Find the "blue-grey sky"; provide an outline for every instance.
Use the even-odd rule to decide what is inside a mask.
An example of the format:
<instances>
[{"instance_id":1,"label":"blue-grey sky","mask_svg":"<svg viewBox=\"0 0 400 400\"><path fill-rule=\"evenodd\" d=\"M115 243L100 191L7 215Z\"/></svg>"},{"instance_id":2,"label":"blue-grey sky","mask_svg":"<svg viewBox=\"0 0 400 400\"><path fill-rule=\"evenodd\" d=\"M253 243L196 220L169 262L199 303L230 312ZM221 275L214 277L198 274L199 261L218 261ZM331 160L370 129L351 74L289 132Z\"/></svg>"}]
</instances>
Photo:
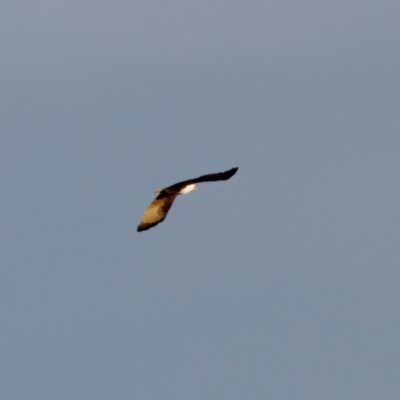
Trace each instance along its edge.
<instances>
[{"instance_id":1,"label":"blue-grey sky","mask_svg":"<svg viewBox=\"0 0 400 400\"><path fill-rule=\"evenodd\" d=\"M3 1L0 16L0 182L1 188L0 275L0 398L9 400L202 399L347 400L397 399L400 395L400 73L400 2L387 0L291 1L67 1ZM138 234L135 229L155 189L206 173L226 170L239 165L239 172L228 182L199 185L199 191L177 199L166 220L154 229Z\"/></svg>"}]
</instances>

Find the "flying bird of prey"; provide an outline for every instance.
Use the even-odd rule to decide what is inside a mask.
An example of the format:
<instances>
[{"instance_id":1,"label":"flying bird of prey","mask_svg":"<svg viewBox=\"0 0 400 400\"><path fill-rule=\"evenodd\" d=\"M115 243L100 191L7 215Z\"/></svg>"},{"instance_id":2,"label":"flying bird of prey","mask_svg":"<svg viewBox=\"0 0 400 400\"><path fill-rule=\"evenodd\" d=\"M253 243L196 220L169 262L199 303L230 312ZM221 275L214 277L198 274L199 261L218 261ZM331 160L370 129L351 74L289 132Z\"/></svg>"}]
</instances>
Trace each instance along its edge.
<instances>
[{"instance_id":1,"label":"flying bird of prey","mask_svg":"<svg viewBox=\"0 0 400 400\"><path fill-rule=\"evenodd\" d=\"M150 229L163 221L166 217L169 210L177 195L181 195L186 194L192 191L197 191L196 183L211 182L225 180L229 179L237 172L238 168L233 168L227 171L218 173L204 175L196 178L183 181L157 191L156 192L158 195L152 202L144 213L136 230L139 232Z\"/></svg>"}]
</instances>

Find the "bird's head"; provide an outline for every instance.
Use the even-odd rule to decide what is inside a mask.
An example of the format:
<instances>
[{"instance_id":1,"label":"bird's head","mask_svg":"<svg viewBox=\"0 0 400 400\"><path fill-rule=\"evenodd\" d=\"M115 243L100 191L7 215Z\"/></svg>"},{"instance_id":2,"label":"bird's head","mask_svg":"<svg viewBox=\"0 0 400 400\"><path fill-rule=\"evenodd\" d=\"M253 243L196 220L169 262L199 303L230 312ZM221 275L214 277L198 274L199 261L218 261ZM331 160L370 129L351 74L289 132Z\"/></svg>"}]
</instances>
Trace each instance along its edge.
<instances>
[{"instance_id":1,"label":"bird's head","mask_svg":"<svg viewBox=\"0 0 400 400\"><path fill-rule=\"evenodd\" d=\"M186 194L192 191L197 191L197 188L195 184L191 184L187 185L187 186L180 190L179 194Z\"/></svg>"}]
</instances>

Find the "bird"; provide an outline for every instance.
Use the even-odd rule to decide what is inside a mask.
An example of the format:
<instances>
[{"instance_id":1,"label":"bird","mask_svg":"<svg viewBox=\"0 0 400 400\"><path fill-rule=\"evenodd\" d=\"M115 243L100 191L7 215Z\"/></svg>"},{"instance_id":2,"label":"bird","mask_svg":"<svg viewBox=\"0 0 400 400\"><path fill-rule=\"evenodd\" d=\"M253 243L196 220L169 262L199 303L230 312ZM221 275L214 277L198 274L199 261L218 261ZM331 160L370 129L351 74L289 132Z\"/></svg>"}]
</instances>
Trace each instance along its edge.
<instances>
[{"instance_id":1,"label":"bird","mask_svg":"<svg viewBox=\"0 0 400 400\"><path fill-rule=\"evenodd\" d=\"M144 213L137 228L137 232L145 231L164 221L175 199L179 195L183 195L197 190L196 183L206 182L210 182L226 180L230 179L237 171L238 167L222 172L203 175L196 178L186 180L156 191L157 196L150 204Z\"/></svg>"}]
</instances>

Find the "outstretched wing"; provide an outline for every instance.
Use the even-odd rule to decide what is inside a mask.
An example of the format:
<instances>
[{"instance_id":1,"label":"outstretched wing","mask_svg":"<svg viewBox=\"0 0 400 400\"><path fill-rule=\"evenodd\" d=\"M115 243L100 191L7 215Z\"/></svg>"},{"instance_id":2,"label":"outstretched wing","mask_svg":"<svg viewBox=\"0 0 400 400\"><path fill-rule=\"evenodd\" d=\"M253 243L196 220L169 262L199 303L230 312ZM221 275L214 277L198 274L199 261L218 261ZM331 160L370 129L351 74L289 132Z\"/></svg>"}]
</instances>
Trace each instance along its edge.
<instances>
[{"instance_id":1,"label":"outstretched wing","mask_svg":"<svg viewBox=\"0 0 400 400\"><path fill-rule=\"evenodd\" d=\"M151 228L162 222L165 219L170 208L178 193L168 194L162 191L152 202L144 213L141 219L140 223L137 228L138 232L146 230Z\"/></svg>"},{"instance_id":2,"label":"outstretched wing","mask_svg":"<svg viewBox=\"0 0 400 400\"><path fill-rule=\"evenodd\" d=\"M231 178L237 171L239 167L236 167L224 172L210 174L204 175L201 176L193 179L189 179L181 182L179 182L164 189L163 190L167 189L172 191L179 192L180 189L190 184L194 184L204 182L209 182L227 180Z\"/></svg>"},{"instance_id":3,"label":"outstretched wing","mask_svg":"<svg viewBox=\"0 0 400 400\"><path fill-rule=\"evenodd\" d=\"M204 175L193 179L182 181L161 190L158 196L154 199L145 212L142 217L140 223L137 228L138 232L146 230L151 228L162 222L166 218L167 214L180 190L190 184L194 184L204 182L209 182L227 180L229 179L237 172L238 168L233 168L227 171L218 173Z\"/></svg>"}]
</instances>

